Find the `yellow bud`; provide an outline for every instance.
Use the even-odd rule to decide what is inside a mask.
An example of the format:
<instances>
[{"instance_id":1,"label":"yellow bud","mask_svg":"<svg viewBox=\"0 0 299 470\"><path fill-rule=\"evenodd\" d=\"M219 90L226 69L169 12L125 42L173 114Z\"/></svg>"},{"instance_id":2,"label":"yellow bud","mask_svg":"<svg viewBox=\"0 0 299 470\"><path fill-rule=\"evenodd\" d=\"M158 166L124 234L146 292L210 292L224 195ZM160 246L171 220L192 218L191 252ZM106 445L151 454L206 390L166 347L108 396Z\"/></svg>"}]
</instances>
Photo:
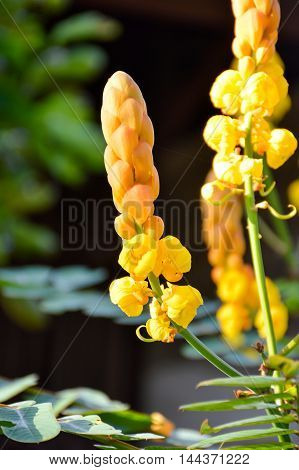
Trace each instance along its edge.
<instances>
[{"instance_id":1,"label":"yellow bud","mask_svg":"<svg viewBox=\"0 0 299 470\"><path fill-rule=\"evenodd\" d=\"M175 427L174 423L169 420L159 412L154 412L150 414L151 422L151 431L154 433L168 437L172 432Z\"/></svg>"},{"instance_id":2,"label":"yellow bud","mask_svg":"<svg viewBox=\"0 0 299 470\"><path fill-rule=\"evenodd\" d=\"M278 90L275 83L271 78L271 77L264 72L257 72L252 75L248 80L246 84L241 93L242 101L241 108L241 112L244 114L251 111L261 110L263 115L271 115L274 107L278 104L280 98Z\"/></svg>"},{"instance_id":3,"label":"yellow bud","mask_svg":"<svg viewBox=\"0 0 299 470\"><path fill-rule=\"evenodd\" d=\"M150 304L150 311L151 319L147 320L146 327L148 333L154 340L168 343L173 342L176 333L176 329L171 326L170 321L165 311L161 307L160 303L154 298Z\"/></svg>"},{"instance_id":4,"label":"yellow bud","mask_svg":"<svg viewBox=\"0 0 299 470\"><path fill-rule=\"evenodd\" d=\"M176 237L168 236L158 241L158 252L156 264L153 270L154 274L158 277L162 274L168 281L175 282L179 281L182 277L184 272L185 273L191 270L191 257L190 253L180 242Z\"/></svg>"},{"instance_id":5,"label":"yellow bud","mask_svg":"<svg viewBox=\"0 0 299 470\"><path fill-rule=\"evenodd\" d=\"M122 211L128 214L129 218L133 219L135 221L141 226L154 211L153 198L152 188L148 185L135 184L126 192L122 200Z\"/></svg>"},{"instance_id":6,"label":"yellow bud","mask_svg":"<svg viewBox=\"0 0 299 470\"><path fill-rule=\"evenodd\" d=\"M156 240L159 240L163 234L164 230L164 223L162 219L158 216L152 216L148 218L143 226L144 232L148 234L148 235L152 235Z\"/></svg>"},{"instance_id":7,"label":"yellow bud","mask_svg":"<svg viewBox=\"0 0 299 470\"><path fill-rule=\"evenodd\" d=\"M240 93L242 88L243 82L242 78L239 72L234 70L226 70L217 77L211 89L210 94L211 99L214 106L217 108L221 108L224 114L233 115L237 113L239 109L240 105Z\"/></svg>"},{"instance_id":8,"label":"yellow bud","mask_svg":"<svg viewBox=\"0 0 299 470\"><path fill-rule=\"evenodd\" d=\"M251 323L252 325L250 314L248 310L242 304L229 302L222 305L218 310L216 314L222 334L230 341L234 341L239 338L241 333L251 328Z\"/></svg>"},{"instance_id":9,"label":"yellow bud","mask_svg":"<svg viewBox=\"0 0 299 470\"><path fill-rule=\"evenodd\" d=\"M130 273L131 276L136 280L144 280L153 269L155 265L157 257L157 245L155 240L147 234L138 234L129 240L124 242L123 247L118 260L123 269Z\"/></svg>"},{"instance_id":10,"label":"yellow bud","mask_svg":"<svg viewBox=\"0 0 299 470\"><path fill-rule=\"evenodd\" d=\"M225 270L218 284L217 289L217 294L220 299L224 302L233 303L241 303L245 301L248 292L248 288L250 284L251 278L249 272L242 266L239 268L232 268Z\"/></svg>"},{"instance_id":11,"label":"yellow bud","mask_svg":"<svg viewBox=\"0 0 299 470\"><path fill-rule=\"evenodd\" d=\"M238 143L238 132L237 121L227 116L220 115L216 115L209 119L204 130L203 135L205 142L214 150L218 152L228 153L233 152L235 148Z\"/></svg>"},{"instance_id":12,"label":"yellow bud","mask_svg":"<svg viewBox=\"0 0 299 470\"><path fill-rule=\"evenodd\" d=\"M226 183L236 185L241 185L243 180L242 175L240 171L240 165L242 160L242 156L238 154L234 153L230 153L229 155L219 153L214 157L213 164L213 169L217 179Z\"/></svg>"},{"instance_id":13,"label":"yellow bud","mask_svg":"<svg viewBox=\"0 0 299 470\"><path fill-rule=\"evenodd\" d=\"M190 286L181 286L173 285L168 282L167 284L168 286L164 291L162 297L162 307L167 313L168 317L180 326L186 328L196 315L198 307L203 304L203 300L200 292L196 289Z\"/></svg>"},{"instance_id":14,"label":"yellow bud","mask_svg":"<svg viewBox=\"0 0 299 470\"><path fill-rule=\"evenodd\" d=\"M288 311L284 304L279 303L274 305L270 305L271 314L275 335L277 341L283 338L287 330L288 326ZM264 319L263 312L259 310L255 318L254 324L258 331L259 337L266 338L266 329L264 323Z\"/></svg>"},{"instance_id":15,"label":"yellow bud","mask_svg":"<svg viewBox=\"0 0 299 470\"><path fill-rule=\"evenodd\" d=\"M237 18L235 24L235 34L238 38L242 38L250 44L252 50L255 50L257 48L263 37L264 32L267 26L268 20L267 16L260 11L255 8L250 8Z\"/></svg>"},{"instance_id":16,"label":"yellow bud","mask_svg":"<svg viewBox=\"0 0 299 470\"><path fill-rule=\"evenodd\" d=\"M117 233L121 238L126 239L126 240L131 238L137 234L135 224L133 220L129 219L127 215L126 214L122 214L115 218L114 226L115 224L115 229Z\"/></svg>"},{"instance_id":17,"label":"yellow bud","mask_svg":"<svg viewBox=\"0 0 299 470\"><path fill-rule=\"evenodd\" d=\"M271 136L269 141L269 145L267 151L267 160L268 164L271 168L276 169L283 165L289 158L293 155L297 148L297 141L295 137L289 130L283 129L275 129L271 131Z\"/></svg>"},{"instance_id":18,"label":"yellow bud","mask_svg":"<svg viewBox=\"0 0 299 470\"><path fill-rule=\"evenodd\" d=\"M254 73L256 64L255 65L255 60L250 56L245 56L240 59L239 60L238 65L238 69L241 75L244 80L248 79L250 75L252 75Z\"/></svg>"},{"instance_id":19,"label":"yellow bud","mask_svg":"<svg viewBox=\"0 0 299 470\"><path fill-rule=\"evenodd\" d=\"M232 8L234 16L237 17L241 16L244 13L250 8L254 7L254 0L232 0Z\"/></svg>"},{"instance_id":20,"label":"yellow bud","mask_svg":"<svg viewBox=\"0 0 299 470\"><path fill-rule=\"evenodd\" d=\"M150 289L148 287L148 283L145 281L136 281L129 277L123 277L112 282L109 289L110 293L110 297L113 304L118 305L119 307L127 316L132 317L138 316L142 313L143 307L147 303L149 298L152 294Z\"/></svg>"}]
</instances>

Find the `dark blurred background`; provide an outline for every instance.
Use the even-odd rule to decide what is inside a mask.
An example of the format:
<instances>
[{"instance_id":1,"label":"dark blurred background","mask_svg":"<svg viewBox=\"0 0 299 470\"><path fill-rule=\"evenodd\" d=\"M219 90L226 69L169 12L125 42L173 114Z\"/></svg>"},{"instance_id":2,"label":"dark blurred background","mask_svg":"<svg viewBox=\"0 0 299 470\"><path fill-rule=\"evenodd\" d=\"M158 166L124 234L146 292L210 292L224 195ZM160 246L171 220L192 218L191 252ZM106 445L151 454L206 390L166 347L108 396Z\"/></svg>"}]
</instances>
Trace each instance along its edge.
<instances>
[{"instance_id":1,"label":"dark blurred background","mask_svg":"<svg viewBox=\"0 0 299 470\"><path fill-rule=\"evenodd\" d=\"M115 40L103 44L109 61L102 75L89 81L87 90L100 127L101 94L106 81L114 71L123 70L130 74L140 86L147 103L149 113L154 125L156 138L154 156L161 183L161 199L195 200L211 163L211 152L202 143L202 130L207 118L214 113L209 100L209 90L215 77L230 64L232 57L230 46L233 36L233 20L229 0L184 0L140 0L79 0L71 2L67 10L62 12L59 18L88 10L99 11L119 21L124 30ZM198 427L204 416L178 412L179 405L203 398L204 392L195 390L195 385L200 379L217 375L215 370L205 363L181 358L178 342L172 345L156 344L144 344L137 340L134 327L116 325L108 319L90 318L86 323L86 317L79 313L70 313L54 318L45 330L30 333L18 327L3 313L0 317L0 341L1 375L14 378L32 372L39 373L41 383L46 382L46 389L55 390L78 386L87 386L103 390L111 397L129 403L137 410L150 412L158 410L181 426ZM294 0L282 0L282 25L278 49L286 65L286 73L294 106L282 124L293 131L298 138L299 67L298 62L299 40L299 8L288 18L294 4ZM29 261L33 264L45 262L54 266L81 264L91 267L106 266L112 279L118 270L117 251L82 251L62 251L42 259L38 256L31 256ZM76 188L59 184L59 198L77 198L81 200L109 198L111 193L104 172L88 174L85 183ZM190 282L209 298L214 296L214 287L209 277L209 267L204 250L194 250L193 267L189 276ZM33 222L45 224L60 236L60 200L50 208L32 217ZM297 161L294 157L277 174L278 186L285 203L287 184L298 175ZM272 278L283 275L285 269L280 259L264 246L266 269ZM43 446L50 448L66 448L86 444L64 436ZM14 256L9 264L19 265L24 261L21 257ZM100 237L104 236L105 224L99 215ZM291 223L293 233L299 228L297 219ZM46 27L51 27L55 19L45 19ZM211 400L217 395L217 390L208 393ZM0 7L3 17L7 13Z\"/></svg>"}]
</instances>

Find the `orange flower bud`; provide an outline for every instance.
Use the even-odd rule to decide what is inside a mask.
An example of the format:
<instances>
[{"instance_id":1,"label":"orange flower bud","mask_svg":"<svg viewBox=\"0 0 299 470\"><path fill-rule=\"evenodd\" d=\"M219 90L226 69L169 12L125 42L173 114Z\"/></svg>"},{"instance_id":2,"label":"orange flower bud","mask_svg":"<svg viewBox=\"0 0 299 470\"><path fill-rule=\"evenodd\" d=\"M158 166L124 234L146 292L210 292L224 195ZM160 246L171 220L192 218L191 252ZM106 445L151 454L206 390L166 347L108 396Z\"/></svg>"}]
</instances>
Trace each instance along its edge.
<instances>
[{"instance_id":1,"label":"orange flower bud","mask_svg":"<svg viewBox=\"0 0 299 470\"><path fill-rule=\"evenodd\" d=\"M254 8L251 8L237 18L235 24L235 35L239 38L241 38L248 42L253 50L257 48L263 37L263 35L268 23L268 19L266 15Z\"/></svg>"},{"instance_id":2,"label":"orange flower bud","mask_svg":"<svg viewBox=\"0 0 299 470\"><path fill-rule=\"evenodd\" d=\"M121 200L126 192L133 186L134 182L134 177L132 168L126 161L119 160L113 164L108 173L108 181L111 186L113 190L113 193L117 199Z\"/></svg>"},{"instance_id":3,"label":"orange flower bud","mask_svg":"<svg viewBox=\"0 0 299 470\"><path fill-rule=\"evenodd\" d=\"M235 37L232 44L232 50L234 55L239 59L245 56L249 56L251 53L251 48L248 42L243 39L244 38Z\"/></svg>"},{"instance_id":4,"label":"orange flower bud","mask_svg":"<svg viewBox=\"0 0 299 470\"><path fill-rule=\"evenodd\" d=\"M148 182L151 177L153 173L153 159L151 147L148 143L143 141L144 142L140 142L133 152L132 155L132 162L134 169L136 182L144 184Z\"/></svg>"},{"instance_id":5,"label":"orange flower bud","mask_svg":"<svg viewBox=\"0 0 299 470\"><path fill-rule=\"evenodd\" d=\"M108 172L114 163L119 160L117 156L109 146L107 146L104 153L104 160L106 171Z\"/></svg>"},{"instance_id":6,"label":"orange flower bud","mask_svg":"<svg viewBox=\"0 0 299 470\"><path fill-rule=\"evenodd\" d=\"M233 13L235 17L238 17L245 13L248 9L254 7L254 0L232 0L232 5Z\"/></svg>"},{"instance_id":7,"label":"orange flower bud","mask_svg":"<svg viewBox=\"0 0 299 470\"><path fill-rule=\"evenodd\" d=\"M143 119L142 126L140 136L141 140L143 140L147 142L152 148L154 144L154 133L153 126L151 120L147 114L145 114L143 115Z\"/></svg>"},{"instance_id":8,"label":"orange flower bud","mask_svg":"<svg viewBox=\"0 0 299 470\"><path fill-rule=\"evenodd\" d=\"M270 15L269 14L273 5L273 0L254 0L254 3L257 9L266 15Z\"/></svg>"},{"instance_id":9,"label":"orange flower bud","mask_svg":"<svg viewBox=\"0 0 299 470\"><path fill-rule=\"evenodd\" d=\"M138 143L138 136L135 131L126 125L122 124L117 128L111 136L109 144L110 144L113 150L118 157L123 160L128 162L130 165L132 162L132 154L133 150L137 147Z\"/></svg>"},{"instance_id":10,"label":"orange flower bud","mask_svg":"<svg viewBox=\"0 0 299 470\"><path fill-rule=\"evenodd\" d=\"M152 234L155 239L158 240L162 237L164 230L164 223L162 219L158 216L153 216L149 217L144 224L143 227L145 233L150 235Z\"/></svg>"},{"instance_id":11,"label":"orange flower bud","mask_svg":"<svg viewBox=\"0 0 299 470\"><path fill-rule=\"evenodd\" d=\"M136 221L138 224L142 225L150 215L152 215L154 209L153 204L153 196L151 187L147 185L136 184L128 190L123 198L122 203L122 208L123 212L127 213L129 217Z\"/></svg>"},{"instance_id":12,"label":"orange flower bud","mask_svg":"<svg viewBox=\"0 0 299 470\"><path fill-rule=\"evenodd\" d=\"M127 98L123 103L119 109L119 113L118 113L120 121L132 129L139 135L141 130L143 119L143 114L144 110L142 105L132 98Z\"/></svg>"},{"instance_id":13,"label":"orange flower bud","mask_svg":"<svg viewBox=\"0 0 299 470\"><path fill-rule=\"evenodd\" d=\"M121 214L115 218L115 223L114 221L115 229L116 231L119 236L124 239L130 239L136 235L137 233L134 221L129 219L126 214Z\"/></svg>"}]
</instances>

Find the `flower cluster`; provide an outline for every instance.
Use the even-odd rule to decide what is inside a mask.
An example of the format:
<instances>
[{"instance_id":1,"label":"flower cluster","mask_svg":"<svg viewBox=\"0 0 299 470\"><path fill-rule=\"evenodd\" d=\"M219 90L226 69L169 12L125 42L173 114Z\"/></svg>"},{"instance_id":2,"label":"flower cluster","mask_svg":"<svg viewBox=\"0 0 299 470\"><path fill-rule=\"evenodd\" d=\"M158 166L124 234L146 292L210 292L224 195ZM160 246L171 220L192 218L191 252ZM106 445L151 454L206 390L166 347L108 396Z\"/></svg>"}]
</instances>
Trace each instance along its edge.
<instances>
[{"instance_id":1,"label":"flower cluster","mask_svg":"<svg viewBox=\"0 0 299 470\"><path fill-rule=\"evenodd\" d=\"M211 102L224 113L211 117L206 124L203 134L205 142L216 153L213 160L213 168L201 190L202 199L201 203L204 214L203 232L209 251L209 260L212 266L212 277L217 286L217 293L223 304L216 314L223 334L230 341L239 339L242 332L249 329L254 325L262 337L266 336L253 269L243 261L245 245L241 222L242 212L240 196L243 192L245 180L252 179L254 190L263 190L265 180L265 159L269 167L276 169L285 163L294 153L297 147L297 140L289 130L274 128L272 123L289 107L288 84L284 76L284 67L275 49L280 18L279 4L277 0L231 0L235 19L235 37L233 43L233 51L236 58L233 68L225 71L217 77L210 91ZM288 313L280 298L278 290L271 280L267 279L267 288L275 334L278 339L282 337L287 329ZM247 155L248 137L254 154Z\"/></svg>"},{"instance_id":2,"label":"flower cluster","mask_svg":"<svg viewBox=\"0 0 299 470\"><path fill-rule=\"evenodd\" d=\"M275 51L275 46L280 17L279 4L277 0L232 0L233 10L236 18L235 27L235 38L233 44L233 50L237 60L235 64L237 69L230 69L223 72L217 77L211 89L210 96L215 107L220 109L224 115L216 115L209 119L204 130L204 138L206 142L216 153L214 158L213 167L217 181L231 187L237 187L242 185L247 174L251 175L258 189L263 181L263 157L265 157L269 166L276 169L285 163L294 153L297 147L297 141L293 134L287 129L273 129L268 119L278 112L288 99L288 84L285 78L283 65ZM257 158L251 159L240 149L245 149L245 138L250 122L252 144ZM202 196L211 195L212 190L204 188Z\"/></svg>"},{"instance_id":3,"label":"flower cluster","mask_svg":"<svg viewBox=\"0 0 299 470\"><path fill-rule=\"evenodd\" d=\"M191 270L191 255L178 239L172 236L162 237L164 230L164 224L161 218L154 215L154 202L159 192L159 177L153 162L152 150L154 142L154 133L152 124L148 116L145 102L139 88L130 76L123 72L116 72L108 81L104 89L101 115L103 132L107 145L104 157L109 183L112 189L114 203L120 214L115 221L115 229L123 241L123 247L119 256L119 264L130 275L113 281L110 287L111 302L118 305L128 316L137 316L141 314L150 297L153 297L150 304L150 317L146 325L147 332L153 340L172 342L176 333L176 329L172 322L184 328L192 321L198 308L203 302L199 291L190 286L177 286L170 283L182 280L183 274ZM167 281L167 288L158 284L160 292L149 286L147 278L157 280L162 275Z\"/></svg>"},{"instance_id":4,"label":"flower cluster","mask_svg":"<svg viewBox=\"0 0 299 470\"><path fill-rule=\"evenodd\" d=\"M260 309L260 305L256 282L252 267L243 261L246 247L241 220L243 214L240 196L236 195L218 205L214 203L224 198L228 191L216 189L213 195L214 204L210 204L205 199L201 198L201 206L203 217L203 236L208 249L208 258L212 267L211 276L217 287L217 294L222 303L216 314L222 334L232 344L237 345L241 344L243 338L242 333L255 326L260 336L264 337L265 333L262 313ZM285 333L288 325L288 315L286 307L282 304L278 289L271 279L266 280L276 338L280 339ZM213 180L215 174L211 170L206 179L207 183Z\"/></svg>"}]
</instances>

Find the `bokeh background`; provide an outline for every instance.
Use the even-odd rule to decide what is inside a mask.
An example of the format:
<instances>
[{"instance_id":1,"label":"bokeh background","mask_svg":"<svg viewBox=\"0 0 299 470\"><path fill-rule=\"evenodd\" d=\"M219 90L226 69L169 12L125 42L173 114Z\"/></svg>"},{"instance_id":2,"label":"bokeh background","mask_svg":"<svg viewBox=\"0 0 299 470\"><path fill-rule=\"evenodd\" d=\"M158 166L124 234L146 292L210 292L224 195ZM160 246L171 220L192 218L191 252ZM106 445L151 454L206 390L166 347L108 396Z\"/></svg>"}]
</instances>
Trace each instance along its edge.
<instances>
[{"instance_id":1,"label":"bokeh background","mask_svg":"<svg viewBox=\"0 0 299 470\"><path fill-rule=\"evenodd\" d=\"M109 76L117 70L124 70L132 76L142 89L155 130L154 156L161 183L160 199L196 200L211 163L211 153L202 143L202 130L207 118L214 113L209 100L209 90L215 77L230 64L232 57L230 46L233 36L233 20L229 0L170 0L77 0L9 1L0 2L1 23L0 28L0 105L1 113L0 144L0 255L2 267L29 264L46 264L56 267L74 265L107 268L110 281L117 274L117 249L75 250L61 250L59 239L66 228L61 217L61 200L68 198L86 200L110 199L111 195L103 167L103 141L100 130L100 111L102 90ZM201 379L217 375L214 369L204 362L188 360L181 355L179 341L172 345L140 343L135 336L135 326L119 325L106 318L88 318L78 311L41 320L38 314L24 324L25 304L1 298L0 339L1 375L12 378L35 372L40 376L40 384L53 391L82 385L102 390L112 398L127 402L135 409L148 412L160 411L180 426L197 428L205 416L178 412L179 405L207 397L211 399L218 397L218 390L196 391L195 384ZM278 49L285 63L293 106L282 125L293 131L298 139L299 68L298 63L299 37L299 8L289 17L295 2L291 0L282 0L282 19ZM201 245L193 252L193 266L189 281L210 299L215 296L205 252ZM277 182L283 201L287 204L286 189L290 181L298 175L298 161L294 156L277 174ZM273 278L282 276L287 272L281 259L264 246L266 270ZM78 448L89 444L65 435L39 448ZM74 15L86 13L88 35L82 25L65 28L65 23ZM107 226L102 209L94 216L99 238L104 239ZM188 220L191 232L200 230L200 220ZM294 239L298 234L298 218L290 222ZM5 448L21 448L9 442ZM47 67L50 77L41 64L41 60ZM110 285L107 279L101 289ZM245 365L250 373L257 371Z\"/></svg>"}]
</instances>

